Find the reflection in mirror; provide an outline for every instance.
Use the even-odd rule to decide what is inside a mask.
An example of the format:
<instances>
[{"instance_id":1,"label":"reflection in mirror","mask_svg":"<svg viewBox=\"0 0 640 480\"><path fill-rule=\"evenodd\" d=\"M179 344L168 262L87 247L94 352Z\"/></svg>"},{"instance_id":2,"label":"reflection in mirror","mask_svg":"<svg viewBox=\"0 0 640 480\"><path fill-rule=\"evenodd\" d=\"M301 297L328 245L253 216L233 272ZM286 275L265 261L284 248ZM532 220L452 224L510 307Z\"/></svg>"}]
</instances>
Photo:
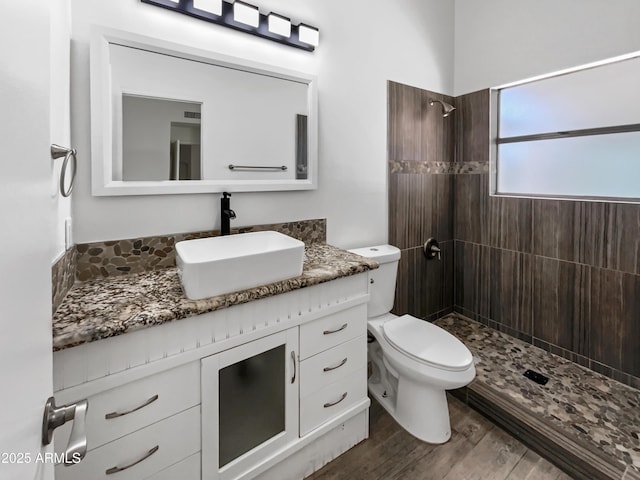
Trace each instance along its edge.
<instances>
[{"instance_id":1,"label":"reflection in mirror","mask_svg":"<svg viewBox=\"0 0 640 480\"><path fill-rule=\"evenodd\" d=\"M91 49L92 191L94 195L142 195L222 192L301 190L317 188L318 128L316 78L312 75L288 70L125 32L96 27L93 32Z\"/></svg>"},{"instance_id":2,"label":"reflection in mirror","mask_svg":"<svg viewBox=\"0 0 640 480\"><path fill-rule=\"evenodd\" d=\"M136 181L195 180L201 180L201 104L181 101L135 95L124 93L122 97L122 177L118 178L121 169L113 169L114 180Z\"/></svg>"}]
</instances>

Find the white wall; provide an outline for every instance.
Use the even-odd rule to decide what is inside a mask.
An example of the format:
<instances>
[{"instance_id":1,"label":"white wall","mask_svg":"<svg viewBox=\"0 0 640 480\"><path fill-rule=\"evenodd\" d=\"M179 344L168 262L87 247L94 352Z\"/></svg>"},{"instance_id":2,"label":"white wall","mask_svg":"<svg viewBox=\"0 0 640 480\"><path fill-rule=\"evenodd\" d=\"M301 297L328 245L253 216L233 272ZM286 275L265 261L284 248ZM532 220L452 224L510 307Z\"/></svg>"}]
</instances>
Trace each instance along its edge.
<instances>
[{"instance_id":1,"label":"white wall","mask_svg":"<svg viewBox=\"0 0 640 480\"><path fill-rule=\"evenodd\" d=\"M455 96L553 71L640 50L640 2L636 0L535 0L524 1L502 0L455 0Z\"/></svg>"},{"instance_id":2,"label":"white wall","mask_svg":"<svg viewBox=\"0 0 640 480\"><path fill-rule=\"evenodd\" d=\"M66 147L70 147L70 45L71 25L70 0L54 0L50 2L51 8L50 57L50 118L51 142ZM62 197L59 192L59 180L63 157L51 162L51 202L55 219L55 237L54 250L52 254L52 264L65 253L65 219L71 217L71 199Z\"/></svg>"},{"instance_id":3,"label":"white wall","mask_svg":"<svg viewBox=\"0 0 640 480\"><path fill-rule=\"evenodd\" d=\"M263 11L273 10L319 27L322 45L312 54L131 0L72 0L72 138L80 152L80 169L73 201L75 238L78 243L156 234L203 230L219 226L219 194L139 197L92 197L90 190L90 161L88 41L90 24L97 24L163 38L167 40L319 75L319 190L310 192L237 193L232 197L232 205L238 216L234 226L324 217L328 219L328 241L338 246L347 247L387 241L386 123L386 81L392 80L450 94L453 86L453 3L440 0L405 0L398 5L380 0L298 0L266 0L257 2Z\"/></svg>"}]
</instances>

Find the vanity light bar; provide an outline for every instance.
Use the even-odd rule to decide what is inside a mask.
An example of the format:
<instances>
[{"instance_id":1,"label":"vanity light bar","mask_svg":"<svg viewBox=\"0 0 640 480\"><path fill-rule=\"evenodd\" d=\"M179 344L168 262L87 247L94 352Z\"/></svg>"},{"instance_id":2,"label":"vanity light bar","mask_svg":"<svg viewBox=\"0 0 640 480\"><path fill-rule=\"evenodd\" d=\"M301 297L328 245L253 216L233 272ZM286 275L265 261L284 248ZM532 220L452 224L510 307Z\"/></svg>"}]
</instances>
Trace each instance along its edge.
<instances>
[{"instance_id":1,"label":"vanity light bar","mask_svg":"<svg viewBox=\"0 0 640 480\"><path fill-rule=\"evenodd\" d=\"M295 25L286 17L273 13L267 15L260 13L259 8L248 3L240 1L232 2L224 0L139 0L143 3L157 6L213 23L224 26L283 44L308 51L314 51L319 42L319 30L315 27L303 24Z\"/></svg>"}]
</instances>

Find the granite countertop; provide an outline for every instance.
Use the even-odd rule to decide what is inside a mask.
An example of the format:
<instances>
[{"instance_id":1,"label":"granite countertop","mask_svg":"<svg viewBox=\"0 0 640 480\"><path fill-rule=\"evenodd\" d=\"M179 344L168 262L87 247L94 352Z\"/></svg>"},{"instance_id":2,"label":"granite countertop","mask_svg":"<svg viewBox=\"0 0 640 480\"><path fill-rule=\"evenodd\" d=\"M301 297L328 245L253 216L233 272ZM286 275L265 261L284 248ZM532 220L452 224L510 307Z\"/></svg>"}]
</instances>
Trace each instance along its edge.
<instances>
[{"instance_id":1,"label":"granite countertop","mask_svg":"<svg viewBox=\"0 0 640 480\"><path fill-rule=\"evenodd\" d=\"M367 271L379 267L377 262L324 243L306 245L302 275L291 279L232 293L199 300L189 300L185 296L175 267L162 270L105 279L95 280L77 284L71 289L53 316L53 347L55 351L165 323L221 309Z\"/></svg>"}]
</instances>

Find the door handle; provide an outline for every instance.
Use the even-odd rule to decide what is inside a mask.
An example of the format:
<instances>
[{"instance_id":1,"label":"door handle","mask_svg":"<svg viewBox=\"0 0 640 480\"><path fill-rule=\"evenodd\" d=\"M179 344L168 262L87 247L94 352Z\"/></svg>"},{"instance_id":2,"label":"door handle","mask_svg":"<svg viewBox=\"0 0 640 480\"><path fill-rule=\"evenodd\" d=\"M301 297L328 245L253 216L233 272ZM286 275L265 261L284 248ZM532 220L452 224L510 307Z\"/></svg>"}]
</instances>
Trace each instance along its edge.
<instances>
[{"instance_id":1,"label":"door handle","mask_svg":"<svg viewBox=\"0 0 640 480\"><path fill-rule=\"evenodd\" d=\"M78 463L85 457L87 450L86 423L86 416L88 408L88 402L86 399L73 404L61 406L56 406L54 397L50 397L46 403L43 417L42 434L42 445L49 445L53 437L54 430L68 422L73 420L72 428L68 444L65 453L64 464L68 466Z\"/></svg>"}]
</instances>

